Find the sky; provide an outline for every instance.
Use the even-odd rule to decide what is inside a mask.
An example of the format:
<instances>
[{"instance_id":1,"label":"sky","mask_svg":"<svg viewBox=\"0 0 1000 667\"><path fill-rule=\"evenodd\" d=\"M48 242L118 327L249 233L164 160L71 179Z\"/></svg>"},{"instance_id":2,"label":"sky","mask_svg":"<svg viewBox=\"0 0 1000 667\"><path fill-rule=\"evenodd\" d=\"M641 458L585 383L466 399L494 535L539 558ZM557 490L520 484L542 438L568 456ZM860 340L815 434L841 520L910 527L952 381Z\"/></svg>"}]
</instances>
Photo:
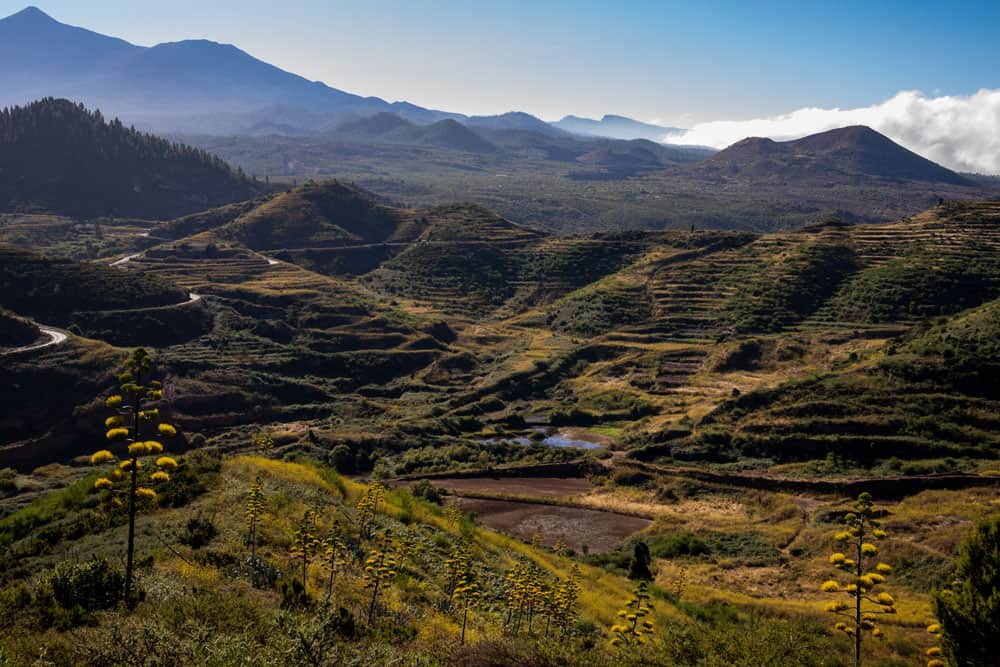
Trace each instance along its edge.
<instances>
[{"instance_id":1,"label":"sky","mask_svg":"<svg viewBox=\"0 0 1000 667\"><path fill-rule=\"evenodd\" d=\"M232 44L269 63L350 92L476 115L522 110L552 121L566 114L594 117L614 113L693 130L675 140L716 146L754 128L766 128L777 136L791 137L824 124L813 111L870 110L850 117L886 116L885 105L952 100L947 117L954 119L964 104L972 114L995 113L994 135L1000 135L1000 100L976 98L978 92L1000 91L999 1L798 0L794 2L630 0L615 2L536 0L478 1L412 0L32 0L55 19L145 45L198 37ZM22 9L27 1L0 0L0 17Z\"/></svg>"}]
</instances>

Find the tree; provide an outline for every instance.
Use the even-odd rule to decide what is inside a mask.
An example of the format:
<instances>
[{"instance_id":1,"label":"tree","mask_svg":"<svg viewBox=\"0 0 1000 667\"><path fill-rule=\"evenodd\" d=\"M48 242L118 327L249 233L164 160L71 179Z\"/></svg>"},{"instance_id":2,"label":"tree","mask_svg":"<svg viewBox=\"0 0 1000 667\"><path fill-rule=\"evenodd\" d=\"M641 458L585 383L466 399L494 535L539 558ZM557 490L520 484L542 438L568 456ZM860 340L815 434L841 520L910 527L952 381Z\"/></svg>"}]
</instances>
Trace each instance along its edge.
<instances>
[{"instance_id":1,"label":"tree","mask_svg":"<svg viewBox=\"0 0 1000 667\"><path fill-rule=\"evenodd\" d=\"M320 542L315 533L317 525L317 514L314 510L306 509L294 532L290 552L292 559L300 562L303 592L307 594L307 576L309 563L320 546Z\"/></svg>"},{"instance_id":2,"label":"tree","mask_svg":"<svg viewBox=\"0 0 1000 667\"><path fill-rule=\"evenodd\" d=\"M649 549L645 542L639 540L634 547L633 557L631 561L628 576L631 579L636 580L651 581L653 577L650 567L651 557Z\"/></svg>"},{"instance_id":3,"label":"tree","mask_svg":"<svg viewBox=\"0 0 1000 667\"><path fill-rule=\"evenodd\" d=\"M365 563L364 578L365 586L372 589L368 617L369 626L373 626L376 616L378 596L384 584L396 575L396 561L391 551L390 531L386 530L384 534L380 545L373 549Z\"/></svg>"},{"instance_id":4,"label":"tree","mask_svg":"<svg viewBox=\"0 0 1000 667\"><path fill-rule=\"evenodd\" d=\"M862 632L869 631L875 638L884 635L875 622L878 615L896 613L894 598L887 592L875 593L875 589L885 581L885 577L893 572L891 566L882 562L874 563L879 549L867 540L869 536L877 540L884 539L887 535L876 518L878 514L870 494L862 492L852 506L854 510L843 518L848 530L837 533L834 538L836 542L844 544L855 557L851 558L841 552L832 553L828 560L834 567L850 574L852 578L845 582L829 579L821 585L823 592L845 594L849 601L835 600L826 605L826 611L848 618L848 622L838 622L834 627L853 638L854 663L856 667L861 665Z\"/></svg>"},{"instance_id":5,"label":"tree","mask_svg":"<svg viewBox=\"0 0 1000 667\"><path fill-rule=\"evenodd\" d=\"M1000 666L1000 652L996 651L1000 643L1000 557L1000 514L986 520L981 520L963 542L959 550L954 581L950 587L934 593L933 606L940 625L939 629L942 649L956 667Z\"/></svg>"},{"instance_id":6,"label":"tree","mask_svg":"<svg viewBox=\"0 0 1000 667\"><path fill-rule=\"evenodd\" d=\"M256 542L258 520L263 512L264 504L264 499L262 477L258 475L251 486L247 496L245 515L245 519L247 527L246 543L250 546L252 556L254 555Z\"/></svg>"},{"instance_id":7,"label":"tree","mask_svg":"<svg viewBox=\"0 0 1000 667\"><path fill-rule=\"evenodd\" d=\"M128 454L108 476L96 479L94 487L111 498L112 505L119 507L122 503L117 496L123 493L126 497L128 517L128 530L124 598L131 607L135 601L133 593L135 536L135 519L140 504L147 506L155 504L156 492L153 488L139 485L140 479L155 486L169 482L170 472L177 468L177 460L169 456L160 456L154 461L158 470L148 473L141 459L146 456L162 454L165 449L159 440L176 436L176 427L161 421L159 409L150 405L163 400L162 383L149 379L154 360L144 348L135 349L126 363L126 369L119 377L121 394L115 394L106 399L105 405L116 413L105 420L106 438L114 443L127 443ZM116 457L109 449L96 451L90 458L92 465L103 465L115 461ZM122 482L127 483L124 491L115 487Z\"/></svg>"},{"instance_id":8,"label":"tree","mask_svg":"<svg viewBox=\"0 0 1000 667\"><path fill-rule=\"evenodd\" d=\"M653 609L650 601L651 597L647 589L646 581L640 581L636 586L632 596L626 603L623 609L618 611L619 623L611 627L610 631L613 636L610 641L611 646L618 647L642 644L646 643L646 636L652 634L654 626L651 618L646 618L651 615Z\"/></svg>"}]
</instances>

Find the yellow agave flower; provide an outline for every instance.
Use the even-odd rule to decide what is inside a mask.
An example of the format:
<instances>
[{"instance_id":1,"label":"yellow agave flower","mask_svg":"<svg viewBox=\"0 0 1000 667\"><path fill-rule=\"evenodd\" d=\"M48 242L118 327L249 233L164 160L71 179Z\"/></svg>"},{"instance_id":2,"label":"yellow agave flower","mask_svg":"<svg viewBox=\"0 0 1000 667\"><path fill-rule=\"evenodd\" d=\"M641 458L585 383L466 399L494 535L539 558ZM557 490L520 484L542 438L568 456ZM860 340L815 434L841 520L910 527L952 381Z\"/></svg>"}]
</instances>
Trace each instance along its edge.
<instances>
[{"instance_id":1,"label":"yellow agave flower","mask_svg":"<svg viewBox=\"0 0 1000 667\"><path fill-rule=\"evenodd\" d=\"M156 459L156 465L161 468L168 469L176 469L178 465L176 460L173 458L168 456L164 456Z\"/></svg>"},{"instance_id":2,"label":"yellow agave flower","mask_svg":"<svg viewBox=\"0 0 1000 667\"><path fill-rule=\"evenodd\" d=\"M99 450L90 457L91 464L96 465L100 465L111 462L115 459L114 455L108 450Z\"/></svg>"}]
</instances>

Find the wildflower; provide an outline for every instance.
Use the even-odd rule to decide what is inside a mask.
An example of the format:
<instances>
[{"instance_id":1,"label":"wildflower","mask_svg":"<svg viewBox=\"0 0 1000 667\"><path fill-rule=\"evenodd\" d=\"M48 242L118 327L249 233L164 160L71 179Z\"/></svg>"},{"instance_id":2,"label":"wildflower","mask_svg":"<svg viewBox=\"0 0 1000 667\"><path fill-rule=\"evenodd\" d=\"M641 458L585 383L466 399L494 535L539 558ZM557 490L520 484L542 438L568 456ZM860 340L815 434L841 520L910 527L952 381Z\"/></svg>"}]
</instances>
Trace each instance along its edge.
<instances>
[{"instance_id":1,"label":"wildflower","mask_svg":"<svg viewBox=\"0 0 1000 667\"><path fill-rule=\"evenodd\" d=\"M115 457L109 450L99 450L90 457L90 461L92 465L101 465L113 461Z\"/></svg>"},{"instance_id":2,"label":"wildflower","mask_svg":"<svg viewBox=\"0 0 1000 667\"><path fill-rule=\"evenodd\" d=\"M829 603L825 606L825 610L829 612L839 612L847 609L847 604L842 601L834 601Z\"/></svg>"},{"instance_id":3,"label":"wildflower","mask_svg":"<svg viewBox=\"0 0 1000 667\"><path fill-rule=\"evenodd\" d=\"M121 439L127 437L129 433L128 429L118 427L120 428L114 428L107 430L106 436L108 440L116 440Z\"/></svg>"},{"instance_id":4,"label":"wildflower","mask_svg":"<svg viewBox=\"0 0 1000 667\"><path fill-rule=\"evenodd\" d=\"M154 490L146 487L138 487L135 493L137 500L155 500L157 495Z\"/></svg>"},{"instance_id":5,"label":"wildflower","mask_svg":"<svg viewBox=\"0 0 1000 667\"><path fill-rule=\"evenodd\" d=\"M892 567L885 563L879 563L876 567L876 571L880 574L887 575L892 573Z\"/></svg>"},{"instance_id":6,"label":"wildflower","mask_svg":"<svg viewBox=\"0 0 1000 667\"><path fill-rule=\"evenodd\" d=\"M160 453L164 450L162 444L156 441L146 441L146 446L148 453Z\"/></svg>"},{"instance_id":7,"label":"wildflower","mask_svg":"<svg viewBox=\"0 0 1000 667\"><path fill-rule=\"evenodd\" d=\"M150 477L152 481L158 483L165 482L169 481L170 477L168 473L161 471L155 471Z\"/></svg>"},{"instance_id":8,"label":"wildflower","mask_svg":"<svg viewBox=\"0 0 1000 667\"><path fill-rule=\"evenodd\" d=\"M176 469L178 465L176 460L173 458L168 456L164 456L156 459L156 465L161 468L168 469Z\"/></svg>"},{"instance_id":9,"label":"wildflower","mask_svg":"<svg viewBox=\"0 0 1000 667\"><path fill-rule=\"evenodd\" d=\"M129 454L135 456L139 456L150 453L147 446L147 442L135 442L128 445L128 450Z\"/></svg>"},{"instance_id":10,"label":"wildflower","mask_svg":"<svg viewBox=\"0 0 1000 667\"><path fill-rule=\"evenodd\" d=\"M117 427L120 427L124 425L124 420L121 416L117 416L108 417L105 421L105 427L109 429Z\"/></svg>"},{"instance_id":11,"label":"wildflower","mask_svg":"<svg viewBox=\"0 0 1000 667\"><path fill-rule=\"evenodd\" d=\"M942 652L940 647L932 647L926 650L926 656L933 657L940 656Z\"/></svg>"},{"instance_id":12,"label":"wildflower","mask_svg":"<svg viewBox=\"0 0 1000 667\"><path fill-rule=\"evenodd\" d=\"M888 607L894 605L894 599L889 593L883 592L878 594L876 600L880 605Z\"/></svg>"},{"instance_id":13,"label":"wildflower","mask_svg":"<svg viewBox=\"0 0 1000 667\"><path fill-rule=\"evenodd\" d=\"M101 490L110 489L113 487L113 483L110 479L104 478L98 478L94 484L94 488Z\"/></svg>"},{"instance_id":14,"label":"wildflower","mask_svg":"<svg viewBox=\"0 0 1000 667\"><path fill-rule=\"evenodd\" d=\"M885 583L885 578L881 574L875 573L871 573L866 576L875 584Z\"/></svg>"},{"instance_id":15,"label":"wildflower","mask_svg":"<svg viewBox=\"0 0 1000 667\"><path fill-rule=\"evenodd\" d=\"M839 583L833 580L828 580L822 584L821 589L824 592L835 592L839 590Z\"/></svg>"},{"instance_id":16,"label":"wildflower","mask_svg":"<svg viewBox=\"0 0 1000 667\"><path fill-rule=\"evenodd\" d=\"M837 542L844 542L848 540L851 536L850 532L846 531L842 531L837 533L834 538Z\"/></svg>"},{"instance_id":17,"label":"wildflower","mask_svg":"<svg viewBox=\"0 0 1000 667\"><path fill-rule=\"evenodd\" d=\"M884 539L887 535L886 531L881 529L875 529L871 532L876 539Z\"/></svg>"},{"instance_id":18,"label":"wildflower","mask_svg":"<svg viewBox=\"0 0 1000 667\"><path fill-rule=\"evenodd\" d=\"M930 625L926 628L927 632L931 634L939 634L941 631L941 627L939 623L935 623Z\"/></svg>"},{"instance_id":19,"label":"wildflower","mask_svg":"<svg viewBox=\"0 0 1000 667\"><path fill-rule=\"evenodd\" d=\"M158 431L161 436L168 438L172 437L176 435L176 429L172 425L163 423L158 425Z\"/></svg>"},{"instance_id":20,"label":"wildflower","mask_svg":"<svg viewBox=\"0 0 1000 667\"><path fill-rule=\"evenodd\" d=\"M119 465L119 469L124 470L130 470L132 467L132 460L128 459L120 462ZM142 468L142 463L137 461L137 468Z\"/></svg>"},{"instance_id":21,"label":"wildflower","mask_svg":"<svg viewBox=\"0 0 1000 667\"><path fill-rule=\"evenodd\" d=\"M109 475L110 479L115 482L121 481L124 477L124 476L120 469L113 469Z\"/></svg>"},{"instance_id":22,"label":"wildflower","mask_svg":"<svg viewBox=\"0 0 1000 667\"><path fill-rule=\"evenodd\" d=\"M881 629L875 626L872 630L872 635L876 637L882 637L883 633Z\"/></svg>"},{"instance_id":23,"label":"wildflower","mask_svg":"<svg viewBox=\"0 0 1000 667\"><path fill-rule=\"evenodd\" d=\"M877 547L875 545L868 543L864 543L861 547L861 551L864 556L872 556L877 555L878 551Z\"/></svg>"},{"instance_id":24,"label":"wildflower","mask_svg":"<svg viewBox=\"0 0 1000 667\"><path fill-rule=\"evenodd\" d=\"M116 409L121 407L123 400L121 395L113 395L106 399L106 406L111 409Z\"/></svg>"},{"instance_id":25,"label":"wildflower","mask_svg":"<svg viewBox=\"0 0 1000 667\"><path fill-rule=\"evenodd\" d=\"M830 555L829 561L832 565L839 566L846 562L846 556L842 553L837 552Z\"/></svg>"}]
</instances>

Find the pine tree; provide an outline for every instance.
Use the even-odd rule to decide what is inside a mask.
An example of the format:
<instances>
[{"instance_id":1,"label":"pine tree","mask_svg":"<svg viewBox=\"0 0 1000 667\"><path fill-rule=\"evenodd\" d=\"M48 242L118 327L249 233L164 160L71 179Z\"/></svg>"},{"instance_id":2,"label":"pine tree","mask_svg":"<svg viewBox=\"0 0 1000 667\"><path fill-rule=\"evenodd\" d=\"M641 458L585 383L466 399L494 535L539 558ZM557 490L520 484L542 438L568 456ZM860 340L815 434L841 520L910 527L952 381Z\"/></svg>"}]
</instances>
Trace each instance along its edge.
<instances>
[{"instance_id":1,"label":"pine tree","mask_svg":"<svg viewBox=\"0 0 1000 667\"><path fill-rule=\"evenodd\" d=\"M845 544L853 554L853 559L841 552L835 552L828 558L831 565L850 574L851 578L847 583L831 579L822 584L821 590L830 593L840 593L848 596L848 602L837 600L830 602L826 607L827 611L847 618L848 622L838 622L834 628L852 637L854 662L856 667L861 665L862 634L867 631L874 637L882 637L883 633L876 623L877 615L896 614L894 598L888 592L880 592L876 594L875 590L892 571L891 566L882 562L874 563L879 549L873 544L866 541L869 537L878 540L884 539L887 535L877 518L878 514L869 493L861 493L853 506L854 512L847 514L844 520L848 530L836 533L835 541Z\"/></svg>"},{"instance_id":2,"label":"pine tree","mask_svg":"<svg viewBox=\"0 0 1000 667\"><path fill-rule=\"evenodd\" d=\"M941 647L952 663L958 667L985 665L1000 665L1000 652L996 651L1000 643L1000 514L981 521L960 545L953 584L946 589L936 592L933 597L934 610L940 624Z\"/></svg>"},{"instance_id":3,"label":"pine tree","mask_svg":"<svg viewBox=\"0 0 1000 667\"><path fill-rule=\"evenodd\" d=\"M154 505L157 492L152 488L139 485L140 479L158 486L170 480L169 472L177 468L177 460L169 456L160 456L155 459L156 471L147 474L142 457L164 453L160 439L175 437L176 427L161 421L159 408L150 405L163 399L163 388L161 382L147 379L152 371L153 359L145 349L137 348L131 355L126 365L126 370L119 377L121 394L115 394L106 399L105 405L116 413L105 420L106 436L110 442L127 443L128 454L108 476L96 479L94 487L111 497L112 505L119 506L123 503L115 496L123 492L127 499L128 529L124 598L130 606L135 603L134 586L135 518L140 505ZM116 456L106 449L94 453L90 459L92 465L102 465L116 461ZM125 483L126 488L120 492L115 486Z\"/></svg>"}]
</instances>

